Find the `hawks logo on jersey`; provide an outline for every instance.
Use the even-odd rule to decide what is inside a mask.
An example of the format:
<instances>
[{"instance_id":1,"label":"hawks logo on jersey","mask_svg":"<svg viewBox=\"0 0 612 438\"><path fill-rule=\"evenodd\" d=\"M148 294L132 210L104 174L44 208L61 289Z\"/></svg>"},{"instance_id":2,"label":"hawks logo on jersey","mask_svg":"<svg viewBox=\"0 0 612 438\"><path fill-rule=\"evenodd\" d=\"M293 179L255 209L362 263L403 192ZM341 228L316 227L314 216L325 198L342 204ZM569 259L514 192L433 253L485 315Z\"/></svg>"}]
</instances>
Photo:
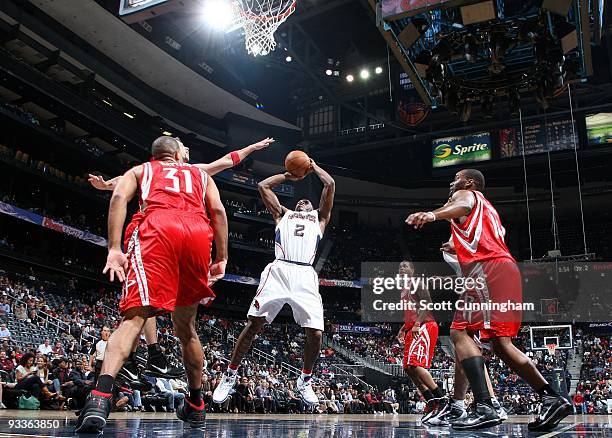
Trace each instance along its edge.
<instances>
[{"instance_id":1,"label":"hawks logo on jersey","mask_svg":"<svg viewBox=\"0 0 612 438\"><path fill-rule=\"evenodd\" d=\"M475 203L465 222L461 224L451 220L451 228L455 249L459 263L465 265L475 262L497 258L508 258L513 259L504 241L505 230L501 223L499 215L490 202L479 191L471 191L475 198Z\"/></svg>"},{"instance_id":2,"label":"hawks logo on jersey","mask_svg":"<svg viewBox=\"0 0 612 438\"><path fill-rule=\"evenodd\" d=\"M276 227L275 236L275 255L277 259L286 260L307 264L312 264L314 260L319 243L322 236L317 210L306 212L297 212L287 210Z\"/></svg>"}]
</instances>

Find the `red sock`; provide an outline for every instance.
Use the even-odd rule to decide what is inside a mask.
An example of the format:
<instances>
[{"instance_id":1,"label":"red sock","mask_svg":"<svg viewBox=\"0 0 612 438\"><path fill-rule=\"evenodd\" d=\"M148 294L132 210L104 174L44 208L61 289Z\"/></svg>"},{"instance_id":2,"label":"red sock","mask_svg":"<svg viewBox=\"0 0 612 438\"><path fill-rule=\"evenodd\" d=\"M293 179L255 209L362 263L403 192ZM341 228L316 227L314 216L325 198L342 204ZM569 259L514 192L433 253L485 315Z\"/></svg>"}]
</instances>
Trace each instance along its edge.
<instances>
[{"instance_id":1,"label":"red sock","mask_svg":"<svg viewBox=\"0 0 612 438\"><path fill-rule=\"evenodd\" d=\"M186 396L185 401L191 409L198 411L204 410L205 408L205 404L203 400L202 399L199 406L194 404L190 401L188 397L187 398Z\"/></svg>"}]
</instances>

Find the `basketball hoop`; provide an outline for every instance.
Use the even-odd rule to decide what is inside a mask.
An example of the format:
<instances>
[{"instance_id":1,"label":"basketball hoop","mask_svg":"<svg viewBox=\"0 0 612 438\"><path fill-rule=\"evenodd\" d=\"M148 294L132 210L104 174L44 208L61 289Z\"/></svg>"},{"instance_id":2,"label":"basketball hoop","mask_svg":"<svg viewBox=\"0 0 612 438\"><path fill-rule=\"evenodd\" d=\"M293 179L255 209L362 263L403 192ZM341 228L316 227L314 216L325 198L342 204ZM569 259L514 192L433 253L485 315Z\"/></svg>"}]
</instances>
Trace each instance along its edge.
<instances>
[{"instance_id":1,"label":"basketball hoop","mask_svg":"<svg viewBox=\"0 0 612 438\"><path fill-rule=\"evenodd\" d=\"M236 0L233 4L239 17L245 33L245 45L248 53L254 56L265 56L276 48L276 42L274 38L274 34L278 27L296 10L297 0Z\"/></svg>"},{"instance_id":2,"label":"basketball hoop","mask_svg":"<svg viewBox=\"0 0 612 438\"><path fill-rule=\"evenodd\" d=\"M556 349L557 349L557 344L552 343L550 344L546 344L546 347L548 351L549 355L554 357Z\"/></svg>"}]
</instances>

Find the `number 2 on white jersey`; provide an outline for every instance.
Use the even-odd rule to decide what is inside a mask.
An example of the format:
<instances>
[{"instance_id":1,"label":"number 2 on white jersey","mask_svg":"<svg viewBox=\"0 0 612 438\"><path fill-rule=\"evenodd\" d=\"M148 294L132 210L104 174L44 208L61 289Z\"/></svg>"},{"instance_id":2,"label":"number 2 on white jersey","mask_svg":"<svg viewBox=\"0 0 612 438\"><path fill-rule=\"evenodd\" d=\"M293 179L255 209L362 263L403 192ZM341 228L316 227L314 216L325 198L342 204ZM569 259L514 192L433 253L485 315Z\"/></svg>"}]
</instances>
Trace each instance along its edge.
<instances>
[{"instance_id":1,"label":"number 2 on white jersey","mask_svg":"<svg viewBox=\"0 0 612 438\"><path fill-rule=\"evenodd\" d=\"M165 189L176 193L180 193L180 179L177 175L178 169L172 168L165 168L163 169L166 173L165 178L172 181L172 186L166 186ZM191 172L187 169L183 169L182 172L184 176L185 188L185 192L189 194L193 193L192 184L192 177Z\"/></svg>"}]
</instances>

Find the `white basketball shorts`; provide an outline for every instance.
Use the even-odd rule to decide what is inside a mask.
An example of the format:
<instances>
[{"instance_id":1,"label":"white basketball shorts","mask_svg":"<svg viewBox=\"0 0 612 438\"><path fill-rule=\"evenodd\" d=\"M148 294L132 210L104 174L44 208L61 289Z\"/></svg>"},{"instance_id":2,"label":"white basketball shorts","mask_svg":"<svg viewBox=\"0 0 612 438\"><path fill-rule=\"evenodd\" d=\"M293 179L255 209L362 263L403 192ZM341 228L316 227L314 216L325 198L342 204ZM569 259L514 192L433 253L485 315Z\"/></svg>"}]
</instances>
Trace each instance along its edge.
<instances>
[{"instance_id":1,"label":"white basketball shorts","mask_svg":"<svg viewBox=\"0 0 612 438\"><path fill-rule=\"evenodd\" d=\"M280 260L276 260L266 266L261 275L260 284L248 312L248 316L259 317L265 317L268 324L272 322L285 304L290 304L296 323L302 327L324 330L323 308L319 288L318 275L312 266L299 265Z\"/></svg>"}]
</instances>

